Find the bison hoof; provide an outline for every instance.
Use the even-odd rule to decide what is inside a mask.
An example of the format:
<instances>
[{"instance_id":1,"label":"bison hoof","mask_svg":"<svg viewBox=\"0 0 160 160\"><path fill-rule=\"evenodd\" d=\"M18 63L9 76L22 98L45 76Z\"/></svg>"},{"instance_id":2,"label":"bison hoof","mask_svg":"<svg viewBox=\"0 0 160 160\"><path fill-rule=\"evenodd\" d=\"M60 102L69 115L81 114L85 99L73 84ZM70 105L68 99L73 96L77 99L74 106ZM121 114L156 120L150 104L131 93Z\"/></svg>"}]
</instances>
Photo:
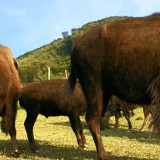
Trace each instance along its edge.
<instances>
[{"instance_id":1,"label":"bison hoof","mask_svg":"<svg viewBox=\"0 0 160 160\"><path fill-rule=\"evenodd\" d=\"M39 146L37 145L35 146L30 147L30 148L34 154L39 148Z\"/></svg>"},{"instance_id":2,"label":"bison hoof","mask_svg":"<svg viewBox=\"0 0 160 160\"><path fill-rule=\"evenodd\" d=\"M86 144L85 143L83 148L88 148L88 145Z\"/></svg>"},{"instance_id":3,"label":"bison hoof","mask_svg":"<svg viewBox=\"0 0 160 160\"><path fill-rule=\"evenodd\" d=\"M110 158L109 158L107 153L101 155L97 155L97 160L110 160Z\"/></svg>"},{"instance_id":4,"label":"bison hoof","mask_svg":"<svg viewBox=\"0 0 160 160\"><path fill-rule=\"evenodd\" d=\"M17 149L13 151L12 155L17 158L22 157L23 157L23 155L21 151Z\"/></svg>"},{"instance_id":5,"label":"bison hoof","mask_svg":"<svg viewBox=\"0 0 160 160\"><path fill-rule=\"evenodd\" d=\"M79 145L82 149L87 148L88 148L88 145L86 144L82 144L80 145Z\"/></svg>"}]
</instances>

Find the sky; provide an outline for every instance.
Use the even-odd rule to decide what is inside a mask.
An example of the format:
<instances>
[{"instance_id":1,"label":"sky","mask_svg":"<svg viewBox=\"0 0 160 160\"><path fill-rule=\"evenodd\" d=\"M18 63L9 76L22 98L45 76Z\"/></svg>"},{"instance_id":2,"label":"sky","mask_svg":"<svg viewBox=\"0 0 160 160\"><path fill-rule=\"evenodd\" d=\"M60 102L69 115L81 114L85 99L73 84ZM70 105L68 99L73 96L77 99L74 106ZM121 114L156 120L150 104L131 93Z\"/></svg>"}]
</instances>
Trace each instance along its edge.
<instances>
[{"instance_id":1,"label":"sky","mask_svg":"<svg viewBox=\"0 0 160 160\"><path fill-rule=\"evenodd\" d=\"M12 52L13 57L17 58L17 57L42 46L48 44L57 39L62 37L62 32L67 31L71 34L71 28L80 28L85 24L89 22L95 21L112 16L127 16L140 17L149 15L156 12L160 12L160 0L0 0L0 44L9 47Z\"/></svg>"}]
</instances>

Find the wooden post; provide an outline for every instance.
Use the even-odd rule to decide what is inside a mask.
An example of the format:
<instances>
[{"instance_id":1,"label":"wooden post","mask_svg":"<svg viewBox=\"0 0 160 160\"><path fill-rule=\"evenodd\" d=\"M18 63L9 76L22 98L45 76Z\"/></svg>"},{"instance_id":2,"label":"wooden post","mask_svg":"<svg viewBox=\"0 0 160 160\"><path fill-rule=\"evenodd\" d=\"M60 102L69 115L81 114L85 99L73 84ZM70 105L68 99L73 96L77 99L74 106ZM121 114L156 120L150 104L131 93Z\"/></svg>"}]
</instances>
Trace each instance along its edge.
<instances>
[{"instance_id":1,"label":"wooden post","mask_svg":"<svg viewBox=\"0 0 160 160\"><path fill-rule=\"evenodd\" d=\"M51 76L50 71L50 67L48 67L48 79L49 81Z\"/></svg>"},{"instance_id":2,"label":"wooden post","mask_svg":"<svg viewBox=\"0 0 160 160\"><path fill-rule=\"evenodd\" d=\"M66 69L65 72L65 79L68 79L68 73Z\"/></svg>"}]
</instances>

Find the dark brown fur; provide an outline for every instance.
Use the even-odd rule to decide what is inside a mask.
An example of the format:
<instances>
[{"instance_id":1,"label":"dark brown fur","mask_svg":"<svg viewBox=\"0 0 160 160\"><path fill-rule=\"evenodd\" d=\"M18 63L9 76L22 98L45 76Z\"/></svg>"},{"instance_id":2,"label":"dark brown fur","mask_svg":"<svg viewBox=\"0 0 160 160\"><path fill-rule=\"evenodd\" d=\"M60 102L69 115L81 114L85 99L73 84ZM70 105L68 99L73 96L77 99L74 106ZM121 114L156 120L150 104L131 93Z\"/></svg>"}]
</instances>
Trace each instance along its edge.
<instances>
[{"instance_id":1,"label":"dark brown fur","mask_svg":"<svg viewBox=\"0 0 160 160\"><path fill-rule=\"evenodd\" d=\"M19 77L16 69L14 65L14 63L11 52L8 48L1 45L0 46L0 116L2 116L1 127L2 131L11 136L11 140L13 149L13 151L17 157L18 156L22 153L21 152L17 143L16 136L15 122L16 116L17 106L17 102L19 98L20 94L21 85Z\"/></svg>"},{"instance_id":2,"label":"dark brown fur","mask_svg":"<svg viewBox=\"0 0 160 160\"><path fill-rule=\"evenodd\" d=\"M118 128L119 119L121 116L120 112L122 111L122 112L128 123L128 128L131 129L132 129L132 124L130 120L130 117L134 115L133 110L137 108L139 106L135 104L130 104L128 103L123 101L117 97L116 96L112 96L109 102L108 103L107 109L106 112L102 118L101 125L101 129L104 129L105 127L109 127L109 120L111 116L115 116L115 122L116 120L115 127L116 128ZM151 114L152 109L150 105L144 105L142 106L144 115L144 121L141 128L140 127L140 131L143 130L146 125L147 122L150 114Z\"/></svg>"},{"instance_id":3,"label":"dark brown fur","mask_svg":"<svg viewBox=\"0 0 160 160\"><path fill-rule=\"evenodd\" d=\"M79 116L83 114L86 110L86 101L83 94L81 89L78 83L77 84L75 90L70 98L67 102L65 102L62 96L63 91L66 80L60 79L56 79L58 80L46 80L34 83L29 84L23 87L22 90L22 95L19 101L21 106L22 107L26 110L27 114L27 115L26 119L24 123L28 138L29 139L30 147L34 152L37 148L34 138L33 131L33 127L35 122L38 115L39 114L41 114L48 118L50 116L68 116L71 124L71 126L76 136L78 144L81 148L86 147L86 142L85 137L83 133L82 125Z\"/></svg>"},{"instance_id":4,"label":"dark brown fur","mask_svg":"<svg viewBox=\"0 0 160 160\"><path fill-rule=\"evenodd\" d=\"M160 102L159 104L160 96L160 25L160 14L156 14L147 17L126 19L100 25L84 35L75 40L71 57L71 74L69 78L69 82L64 93L69 96L73 89L77 78L78 78L85 95L88 104L86 118L96 146L97 152L97 160L107 160L109 159L105 151L100 134L100 123L101 117L105 112L105 107L111 96L114 95L127 102L138 104L150 104L153 99L156 105L153 115L153 132L160 133Z\"/></svg>"}]
</instances>

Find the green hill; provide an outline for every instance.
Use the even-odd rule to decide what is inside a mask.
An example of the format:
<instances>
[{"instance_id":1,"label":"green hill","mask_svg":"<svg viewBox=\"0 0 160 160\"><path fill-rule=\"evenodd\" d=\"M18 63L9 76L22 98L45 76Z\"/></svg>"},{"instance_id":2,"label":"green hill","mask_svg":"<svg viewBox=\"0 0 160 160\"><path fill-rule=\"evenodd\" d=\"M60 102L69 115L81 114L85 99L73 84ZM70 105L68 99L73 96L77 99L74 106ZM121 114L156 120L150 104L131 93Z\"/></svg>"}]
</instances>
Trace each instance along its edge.
<instances>
[{"instance_id":1,"label":"green hill","mask_svg":"<svg viewBox=\"0 0 160 160\"><path fill-rule=\"evenodd\" d=\"M47 79L48 77L48 67L52 68L51 69L51 78L64 78L65 76L64 72L66 70L70 71L70 60L71 48L72 42L75 37L83 34L87 32L94 27L105 22L115 21L113 20L128 18L126 17L110 17L104 19L93 22L90 22L77 29L74 28L70 31L72 31L72 35L68 35L65 31L64 37L59 39L55 40L49 44L45 45L30 52L28 52L23 55L18 57L17 59L19 63L19 67L20 66L18 70L22 83L26 83Z\"/></svg>"}]
</instances>

